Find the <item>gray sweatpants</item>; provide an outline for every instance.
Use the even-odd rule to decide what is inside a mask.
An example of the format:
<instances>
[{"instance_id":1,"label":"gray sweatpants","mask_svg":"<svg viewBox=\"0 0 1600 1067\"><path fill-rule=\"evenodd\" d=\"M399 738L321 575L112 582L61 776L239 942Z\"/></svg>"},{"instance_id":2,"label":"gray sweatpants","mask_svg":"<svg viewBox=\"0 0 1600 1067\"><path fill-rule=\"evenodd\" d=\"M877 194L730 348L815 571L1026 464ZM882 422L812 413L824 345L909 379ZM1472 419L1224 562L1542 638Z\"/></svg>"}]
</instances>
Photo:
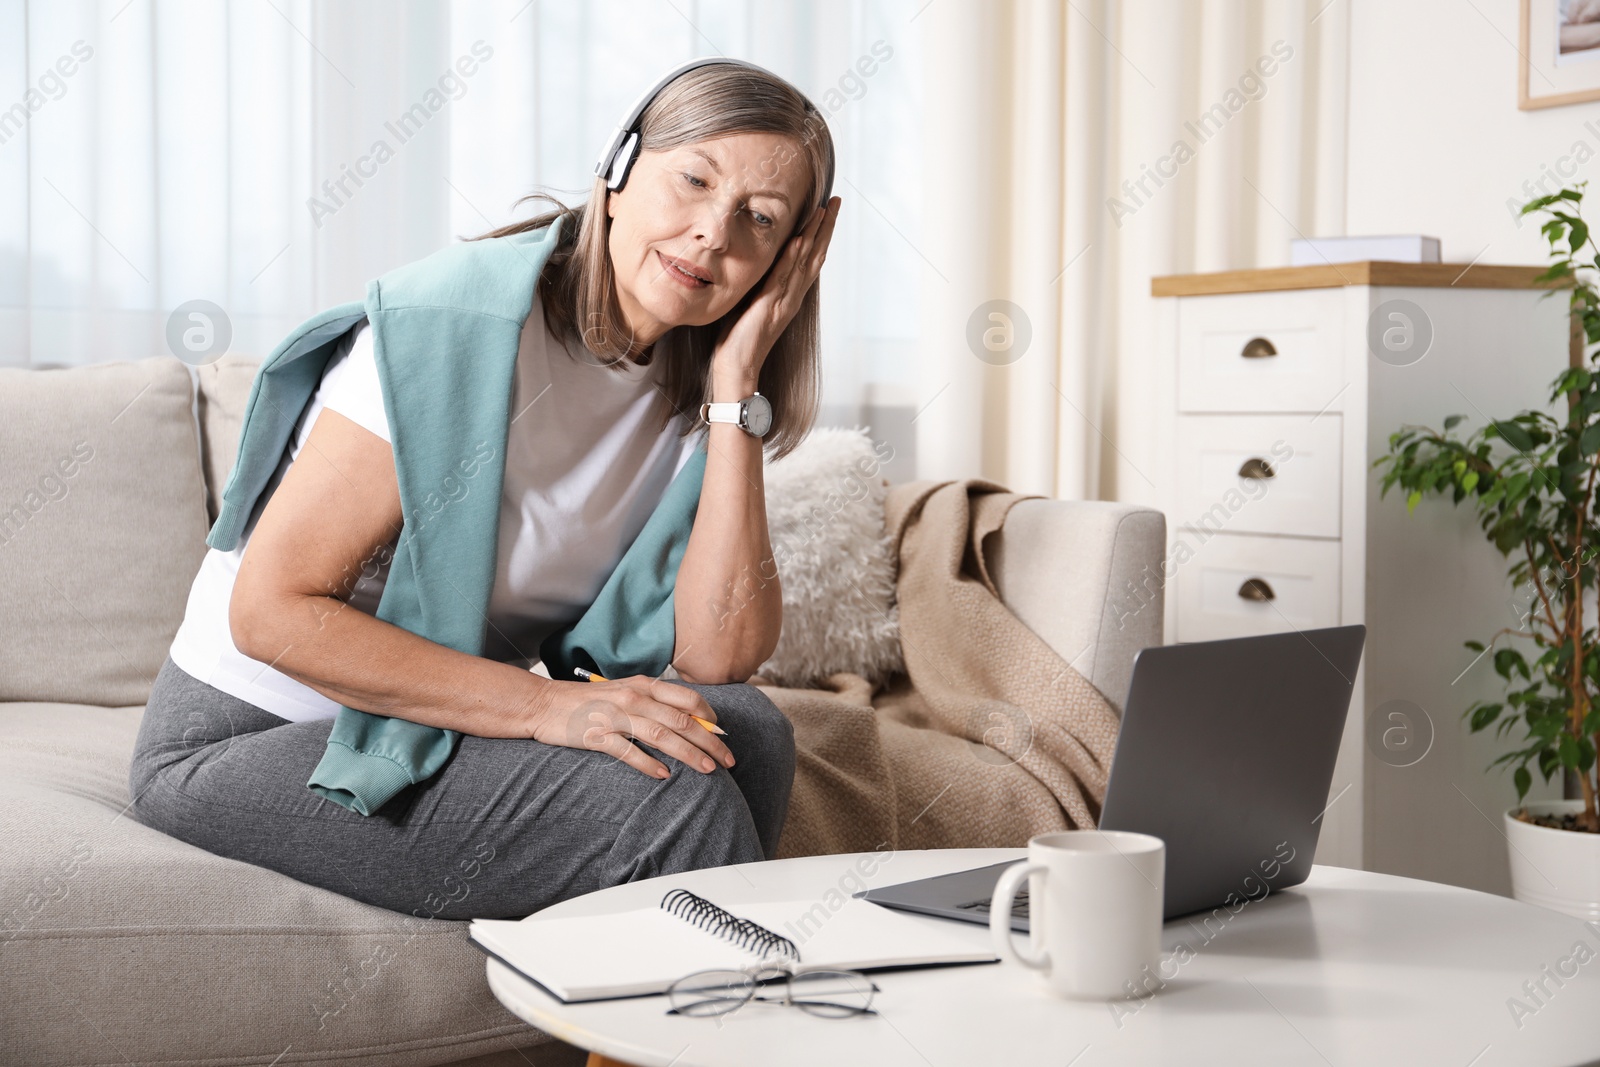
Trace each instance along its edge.
<instances>
[{"instance_id":1,"label":"gray sweatpants","mask_svg":"<svg viewBox=\"0 0 1600 1067\"><path fill-rule=\"evenodd\" d=\"M278 871L292 878L398 912L436 918L520 918L557 902L616 884L687 870L774 858L785 817L795 768L792 724L762 692L749 684L691 685L715 710L736 765L704 773L646 745L671 772L667 779L653 779L606 754L525 740L461 736L452 757L434 777L402 790L373 816L362 816L312 792L305 784L322 756L334 719L291 722L199 681L167 659L157 676L139 733L129 775L137 821L211 852Z\"/></svg>"}]
</instances>

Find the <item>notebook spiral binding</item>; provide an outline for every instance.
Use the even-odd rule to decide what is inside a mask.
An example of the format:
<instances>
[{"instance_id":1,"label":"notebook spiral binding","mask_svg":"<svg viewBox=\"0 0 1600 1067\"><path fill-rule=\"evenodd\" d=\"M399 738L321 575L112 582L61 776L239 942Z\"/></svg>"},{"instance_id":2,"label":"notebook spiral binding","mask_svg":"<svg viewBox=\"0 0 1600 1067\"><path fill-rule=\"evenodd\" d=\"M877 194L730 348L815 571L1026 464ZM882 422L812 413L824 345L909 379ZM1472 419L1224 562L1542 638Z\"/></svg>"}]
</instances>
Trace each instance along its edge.
<instances>
[{"instance_id":1,"label":"notebook spiral binding","mask_svg":"<svg viewBox=\"0 0 1600 1067\"><path fill-rule=\"evenodd\" d=\"M670 891L663 898L659 906L712 933L758 953L763 958L774 954L788 957L799 963L800 952L791 940L749 920L735 916L708 900L690 891L681 888Z\"/></svg>"}]
</instances>

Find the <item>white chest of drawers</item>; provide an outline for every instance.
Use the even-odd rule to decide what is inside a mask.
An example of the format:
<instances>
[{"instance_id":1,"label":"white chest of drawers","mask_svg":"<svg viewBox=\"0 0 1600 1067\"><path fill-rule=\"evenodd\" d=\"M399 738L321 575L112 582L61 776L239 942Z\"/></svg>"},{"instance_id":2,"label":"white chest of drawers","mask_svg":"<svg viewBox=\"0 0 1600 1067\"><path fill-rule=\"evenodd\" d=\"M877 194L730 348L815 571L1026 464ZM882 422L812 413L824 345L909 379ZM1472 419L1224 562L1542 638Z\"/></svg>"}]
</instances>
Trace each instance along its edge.
<instances>
[{"instance_id":1,"label":"white chest of drawers","mask_svg":"<svg viewBox=\"0 0 1600 1067\"><path fill-rule=\"evenodd\" d=\"M1165 576L1166 640L1186 642L1358 623L1367 624L1367 638L1315 862L1383 871L1509 893L1500 815L1516 798L1508 773L1484 767L1519 738L1469 734L1459 714L1472 700L1501 693L1488 659L1475 664L1462 642L1485 639L1521 617L1504 558L1484 541L1470 505L1429 498L1409 516L1398 491L1380 502L1374 460L1386 452L1388 435L1405 423L1441 427L1445 415L1465 414L1461 431L1529 407L1548 408L1548 383L1569 362L1566 294L1541 300L1534 267L1358 263L1156 278L1158 373L1147 392L1155 413L1150 477L1127 494L1166 511L1170 536ZM1536 778L1534 795L1559 796L1560 780L1545 788Z\"/></svg>"}]
</instances>

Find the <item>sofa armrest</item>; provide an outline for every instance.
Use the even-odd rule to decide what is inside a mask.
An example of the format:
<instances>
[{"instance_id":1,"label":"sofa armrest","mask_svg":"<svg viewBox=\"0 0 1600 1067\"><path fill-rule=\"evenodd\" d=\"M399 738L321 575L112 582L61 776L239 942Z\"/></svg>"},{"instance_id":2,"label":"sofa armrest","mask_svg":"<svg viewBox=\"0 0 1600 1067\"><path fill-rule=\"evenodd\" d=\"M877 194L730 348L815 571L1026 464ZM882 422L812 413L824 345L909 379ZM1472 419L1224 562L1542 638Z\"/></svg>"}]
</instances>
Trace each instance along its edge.
<instances>
[{"instance_id":1,"label":"sofa armrest","mask_svg":"<svg viewBox=\"0 0 1600 1067\"><path fill-rule=\"evenodd\" d=\"M1165 515L1159 510L1124 503L1033 498L1017 502L986 549L992 576L1005 604L1026 625L1090 681L1121 714L1130 681L1134 656L1140 649L1163 644L1163 562L1166 542Z\"/></svg>"}]
</instances>

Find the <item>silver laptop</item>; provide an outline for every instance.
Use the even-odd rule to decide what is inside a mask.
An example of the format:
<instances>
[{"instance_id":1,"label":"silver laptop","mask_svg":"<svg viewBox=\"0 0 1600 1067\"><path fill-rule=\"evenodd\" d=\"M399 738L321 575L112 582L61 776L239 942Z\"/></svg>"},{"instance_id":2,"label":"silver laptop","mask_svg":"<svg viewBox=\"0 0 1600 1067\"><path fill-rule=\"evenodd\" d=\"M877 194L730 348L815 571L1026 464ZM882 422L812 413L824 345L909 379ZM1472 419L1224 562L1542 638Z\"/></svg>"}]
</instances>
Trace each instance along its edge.
<instances>
[{"instance_id":1,"label":"silver laptop","mask_svg":"<svg viewBox=\"0 0 1600 1067\"><path fill-rule=\"evenodd\" d=\"M1165 919L1221 905L1233 894L1253 900L1304 881L1311 867L1364 640L1364 625L1147 648L1137 653L1098 828L1146 833L1166 842ZM891 908L987 925L993 886L1009 862L862 891L854 895ZM1027 885L1018 890L1011 929L1028 932Z\"/></svg>"}]
</instances>

